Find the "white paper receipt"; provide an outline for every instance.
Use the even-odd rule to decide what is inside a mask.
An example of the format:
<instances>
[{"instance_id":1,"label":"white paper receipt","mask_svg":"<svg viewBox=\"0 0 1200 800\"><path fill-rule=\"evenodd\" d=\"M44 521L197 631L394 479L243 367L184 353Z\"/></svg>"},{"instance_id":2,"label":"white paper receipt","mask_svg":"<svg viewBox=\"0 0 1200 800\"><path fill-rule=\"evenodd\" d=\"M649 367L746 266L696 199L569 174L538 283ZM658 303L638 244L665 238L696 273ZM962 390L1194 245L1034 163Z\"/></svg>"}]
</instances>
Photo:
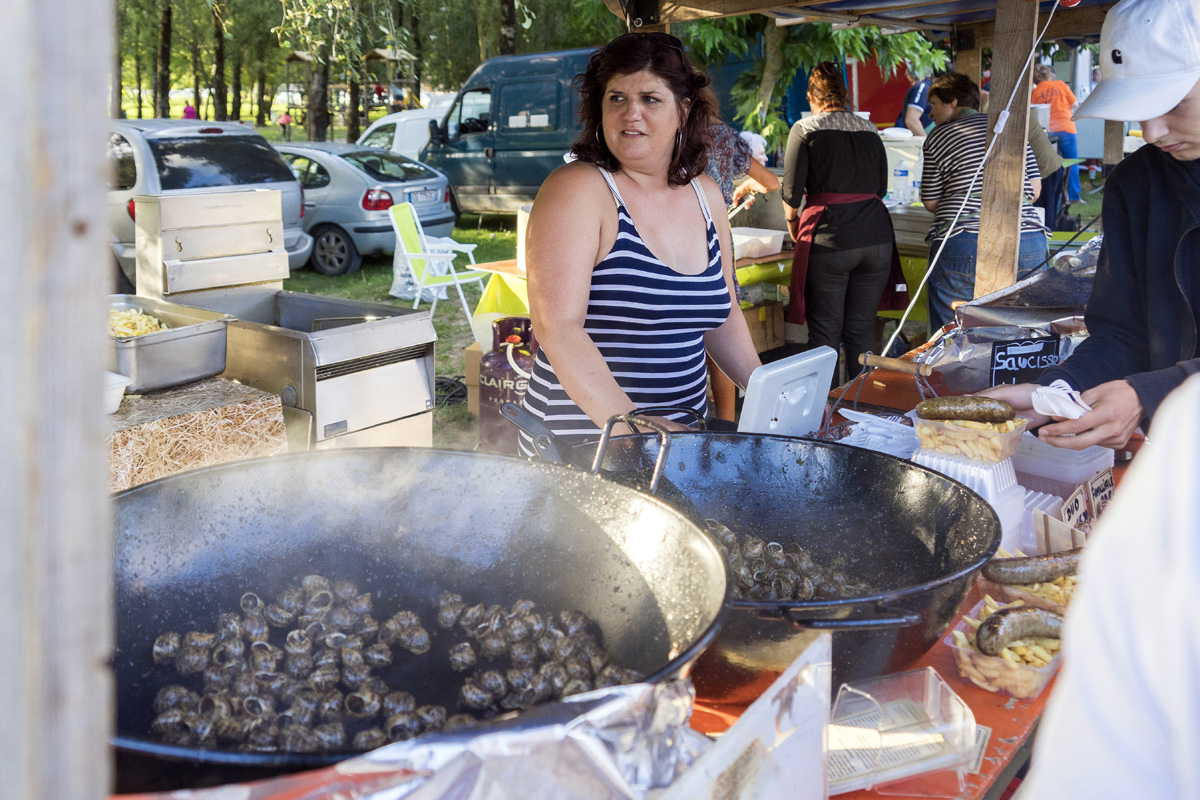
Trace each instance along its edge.
<instances>
[{"instance_id":1,"label":"white paper receipt","mask_svg":"<svg viewBox=\"0 0 1200 800\"><path fill-rule=\"evenodd\" d=\"M1047 387L1040 387L1033 392L1032 403L1034 410L1042 414L1059 419L1077 419L1093 409L1083 401L1080 393L1074 390L1064 380L1057 380Z\"/></svg>"}]
</instances>

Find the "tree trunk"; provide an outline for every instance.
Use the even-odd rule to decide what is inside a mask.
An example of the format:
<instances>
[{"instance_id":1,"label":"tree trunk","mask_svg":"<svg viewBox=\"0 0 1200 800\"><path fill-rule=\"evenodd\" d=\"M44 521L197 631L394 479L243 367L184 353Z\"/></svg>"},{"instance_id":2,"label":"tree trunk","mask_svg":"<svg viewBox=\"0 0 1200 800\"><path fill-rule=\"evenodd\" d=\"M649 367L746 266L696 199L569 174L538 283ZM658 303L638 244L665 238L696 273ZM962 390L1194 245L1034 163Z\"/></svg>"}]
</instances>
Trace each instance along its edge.
<instances>
[{"instance_id":1,"label":"tree trunk","mask_svg":"<svg viewBox=\"0 0 1200 800\"><path fill-rule=\"evenodd\" d=\"M516 12L514 0L500 0L501 14L501 19L499 49L501 56L508 55L515 55L516 31Z\"/></svg>"},{"instance_id":2,"label":"tree trunk","mask_svg":"<svg viewBox=\"0 0 1200 800\"><path fill-rule=\"evenodd\" d=\"M786 34L786 29L775 25L768 24L763 31L764 40L763 44L765 61L763 74L758 91L758 110L760 126L770 112L774 104L772 98L778 83L779 74L782 67L782 57L781 46Z\"/></svg>"},{"instance_id":3,"label":"tree trunk","mask_svg":"<svg viewBox=\"0 0 1200 800\"><path fill-rule=\"evenodd\" d=\"M310 141L327 141L329 122L328 97L329 73L328 57L321 57L313 67L307 106L307 132Z\"/></svg>"},{"instance_id":4,"label":"tree trunk","mask_svg":"<svg viewBox=\"0 0 1200 800\"><path fill-rule=\"evenodd\" d=\"M414 59L410 66L414 83L412 89L414 98L419 102L421 93L422 40L420 33L420 18L418 10L415 5L410 9L409 18L409 25L412 54Z\"/></svg>"},{"instance_id":5,"label":"tree trunk","mask_svg":"<svg viewBox=\"0 0 1200 800\"><path fill-rule=\"evenodd\" d=\"M201 54L198 42L192 42L191 47L191 61L193 76L193 104L196 108L197 116L202 119L207 117L201 113L201 89L202 61Z\"/></svg>"},{"instance_id":6,"label":"tree trunk","mask_svg":"<svg viewBox=\"0 0 1200 800\"><path fill-rule=\"evenodd\" d=\"M484 13L483 4L484 0L475 0L474 5L477 24L477 36L478 42L480 63L487 60L486 47L486 30L484 22ZM503 34L501 38L503 41Z\"/></svg>"},{"instance_id":7,"label":"tree trunk","mask_svg":"<svg viewBox=\"0 0 1200 800\"><path fill-rule=\"evenodd\" d=\"M122 117L123 105L122 74L121 29L121 16L118 3L112 6L114 22L112 60L110 67L111 71L110 106L109 111L111 117L115 119Z\"/></svg>"},{"instance_id":8,"label":"tree trunk","mask_svg":"<svg viewBox=\"0 0 1200 800\"><path fill-rule=\"evenodd\" d=\"M265 67L260 60L257 69L256 75L257 97L257 102L256 125L263 128L269 120L271 107L271 101L268 97L266 81L267 81Z\"/></svg>"},{"instance_id":9,"label":"tree trunk","mask_svg":"<svg viewBox=\"0 0 1200 800\"><path fill-rule=\"evenodd\" d=\"M170 68L172 25L172 6L169 0L164 3L160 23L156 70L155 101L155 117L170 118L170 111L169 93L171 84Z\"/></svg>"},{"instance_id":10,"label":"tree trunk","mask_svg":"<svg viewBox=\"0 0 1200 800\"><path fill-rule=\"evenodd\" d=\"M136 97L137 119L143 118L143 75L142 52L140 46L140 27L135 21L134 34L135 48L134 46L135 77L137 90Z\"/></svg>"},{"instance_id":11,"label":"tree trunk","mask_svg":"<svg viewBox=\"0 0 1200 800\"><path fill-rule=\"evenodd\" d=\"M220 6L215 3L211 9L213 28L214 59L212 73L214 120L219 121L224 121L228 119L228 97L225 70L225 33L223 24L219 14Z\"/></svg>"},{"instance_id":12,"label":"tree trunk","mask_svg":"<svg viewBox=\"0 0 1200 800\"><path fill-rule=\"evenodd\" d=\"M157 111L159 102L158 79L158 51L156 46L151 52L151 68L150 72L151 78L151 93L152 95L151 102L152 117L157 115Z\"/></svg>"},{"instance_id":13,"label":"tree trunk","mask_svg":"<svg viewBox=\"0 0 1200 800\"><path fill-rule=\"evenodd\" d=\"M346 120L347 127L346 142L355 143L361 134L361 124L360 109L362 105L362 84L356 80L351 80L348 85L349 91L349 96Z\"/></svg>"},{"instance_id":14,"label":"tree trunk","mask_svg":"<svg viewBox=\"0 0 1200 800\"><path fill-rule=\"evenodd\" d=\"M232 69L233 82L232 87L232 99L230 116L230 120L241 121L241 109L243 101L242 75L243 67L243 55L240 48L235 51Z\"/></svg>"}]
</instances>

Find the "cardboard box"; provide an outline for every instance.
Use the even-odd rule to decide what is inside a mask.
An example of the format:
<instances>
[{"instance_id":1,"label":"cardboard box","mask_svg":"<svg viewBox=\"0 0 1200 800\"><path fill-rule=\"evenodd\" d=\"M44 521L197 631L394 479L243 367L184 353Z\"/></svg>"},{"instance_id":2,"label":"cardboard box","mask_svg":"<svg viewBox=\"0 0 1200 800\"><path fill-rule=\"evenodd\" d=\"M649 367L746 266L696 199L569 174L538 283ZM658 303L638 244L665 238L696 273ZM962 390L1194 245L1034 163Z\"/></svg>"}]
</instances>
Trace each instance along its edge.
<instances>
[{"instance_id":1,"label":"cardboard box","mask_svg":"<svg viewBox=\"0 0 1200 800\"><path fill-rule=\"evenodd\" d=\"M480 343L476 342L464 349L464 382L467 388L468 399L467 403L469 412L477 417L479 416L479 408L480 394L479 387L480 363L482 356L482 351Z\"/></svg>"},{"instance_id":2,"label":"cardboard box","mask_svg":"<svg viewBox=\"0 0 1200 800\"><path fill-rule=\"evenodd\" d=\"M784 312L784 305L780 302L769 301L759 305L750 307L742 310L754 344L756 351L760 353L785 345Z\"/></svg>"}]
</instances>

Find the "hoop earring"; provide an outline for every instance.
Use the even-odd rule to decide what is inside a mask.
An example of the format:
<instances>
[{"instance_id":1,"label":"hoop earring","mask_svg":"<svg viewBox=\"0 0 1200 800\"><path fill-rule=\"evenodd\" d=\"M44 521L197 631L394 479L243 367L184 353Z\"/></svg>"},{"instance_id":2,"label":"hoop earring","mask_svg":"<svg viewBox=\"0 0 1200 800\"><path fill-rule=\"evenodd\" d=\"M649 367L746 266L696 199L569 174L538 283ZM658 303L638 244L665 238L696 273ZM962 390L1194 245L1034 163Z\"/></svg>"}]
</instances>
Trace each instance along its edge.
<instances>
[{"instance_id":1,"label":"hoop earring","mask_svg":"<svg viewBox=\"0 0 1200 800\"><path fill-rule=\"evenodd\" d=\"M673 155L677 154L680 148L681 144L681 131L677 130L675 139Z\"/></svg>"},{"instance_id":2,"label":"hoop earring","mask_svg":"<svg viewBox=\"0 0 1200 800\"><path fill-rule=\"evenodd\" d=\"M595 136L597 143L603 146L603 140L601 136L601 128L598 126L595 132Z\"/></svg>"}]
</instances>

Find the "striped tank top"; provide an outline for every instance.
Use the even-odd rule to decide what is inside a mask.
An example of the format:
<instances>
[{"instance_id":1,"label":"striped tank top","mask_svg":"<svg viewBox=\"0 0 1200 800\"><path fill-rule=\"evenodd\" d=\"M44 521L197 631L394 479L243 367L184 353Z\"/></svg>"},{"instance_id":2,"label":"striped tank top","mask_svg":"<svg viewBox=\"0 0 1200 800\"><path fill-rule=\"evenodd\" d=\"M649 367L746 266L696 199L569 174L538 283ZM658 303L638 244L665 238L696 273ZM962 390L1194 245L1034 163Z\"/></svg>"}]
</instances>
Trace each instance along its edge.
<instances>
[{"instance_id":1,"label":"striped tank top","mask_svg":"<svg viewBox=\"0 0 1200 800\"><path fill-rule=\"evenodd\" d=\"M598 348L614 378L638 408L681 406L707 413L704 333L721 325L728 318L732 303L722 268L719 238L698 179L691 181L705 217L709 260L706 270L696 275L681 275L654 256L638 234L611 174L600 168L617 204L619 228L612 250L593 268L584 330ZM524 399L524 407L554 433L571 444L598 437L599 428L566 394L544 349L539 351ZM531 440L522 432L519 445L524 456L534 455ZM666 416L685 423L694 421L683 413Z\"/></svg>"}]
</instances>

